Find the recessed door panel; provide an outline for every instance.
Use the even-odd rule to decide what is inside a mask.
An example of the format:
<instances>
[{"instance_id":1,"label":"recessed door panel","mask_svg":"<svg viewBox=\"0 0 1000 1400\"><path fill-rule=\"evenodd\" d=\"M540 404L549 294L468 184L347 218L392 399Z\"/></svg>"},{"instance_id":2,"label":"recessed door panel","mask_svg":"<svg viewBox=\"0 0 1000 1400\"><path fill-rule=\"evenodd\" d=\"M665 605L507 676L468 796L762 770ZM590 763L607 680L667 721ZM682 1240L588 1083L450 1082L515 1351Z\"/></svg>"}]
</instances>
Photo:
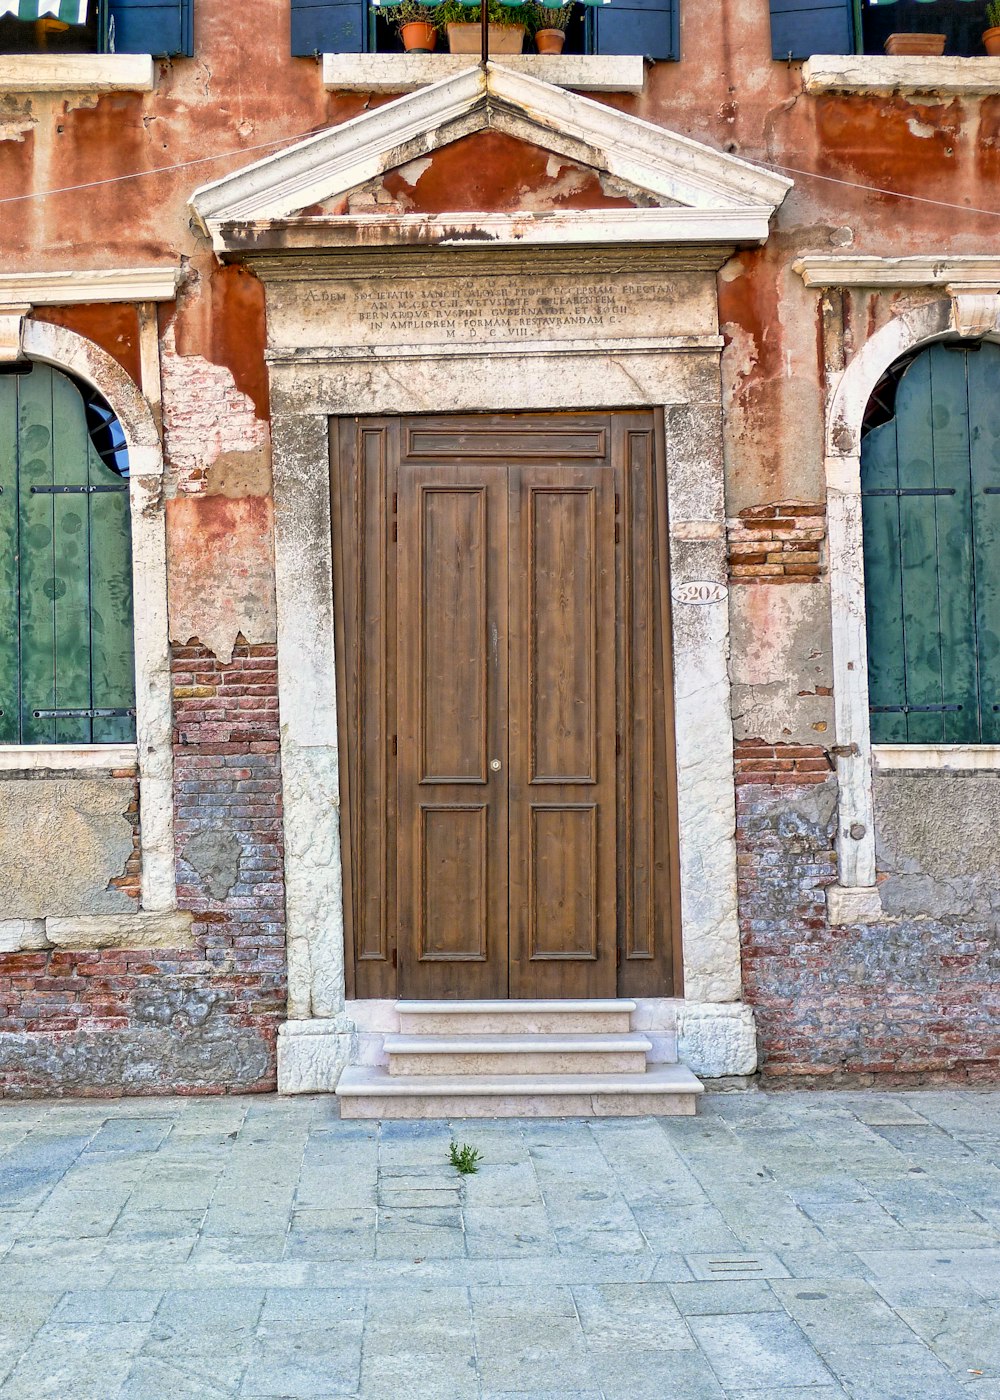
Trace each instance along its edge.
<instances>
[{"instance_id":1,"label":"recessed door panel","mask_svg":"<svg viewBox=\"0 0 1000 1400\"><path fill-rule=\"evenodd\" d=\"M476 805L421 807L419 815L419 871L421 916L418 924L420 940L419 960L475 959L483 962L487 957L487 931L490 921L487 903L489 859L488 840L489 809L485 803Z\"/></svg>"},{"instance_id":2,"label":"recessed door panel","mask_svg":"<svg viewBox=\"0 0 1000 1400\"><path fill-rule=\"evenodd\" d=\"M595 662L599 592L595 551L597 498L595 488L587 486L571 489L529 486L527 559L530 629L526 661L529 699L531 782L596 781L597 717Z\"/></svg>"},{"instance_id":3,"label":"recessed door panel","mask_svg":"<svg viewBox=\"0 0 1000 1400\"><path fill-rule=\"evenodd\" d=\"M598 878L599 858L599 814L596 805L532 805L529 812L527 941L529 960L572 959L596 960L599 955L600 920Z\"/></svg>"},{"instance_id":4,"label":"recessed door panel","mask_svg":"<svg viewBox=\"0 0 1000 1400\"><path fill-rule=\"evenodd\" d=\"M420 518L419 595L421 650L418 658L419 670L421 751L420 782L485 782L487 778L486 746L488 621L487 614L487 517L485 488L454 489L422 485L417 488Z\"/></svg>"}]
</instances>

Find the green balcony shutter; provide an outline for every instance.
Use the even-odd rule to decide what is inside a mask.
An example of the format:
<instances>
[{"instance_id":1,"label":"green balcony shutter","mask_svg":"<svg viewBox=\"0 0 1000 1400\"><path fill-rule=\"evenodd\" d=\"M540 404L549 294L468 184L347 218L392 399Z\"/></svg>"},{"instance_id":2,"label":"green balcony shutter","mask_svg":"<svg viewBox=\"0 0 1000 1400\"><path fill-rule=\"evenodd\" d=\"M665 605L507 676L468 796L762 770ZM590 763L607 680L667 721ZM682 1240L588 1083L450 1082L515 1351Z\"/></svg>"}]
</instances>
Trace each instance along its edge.
<instances>
[{"instance_id":1,"label":"green balcony shutter","mask_svg":"<svg viewBox=\"0 0 1000 1400\"><path fill-rule=\"evenodd\" d=\"M29 744L130 742L135 738L133 638L129 496L127 482L105 464L91 442L82 396L71 380L46 366L36 364L30 373L0 378L0 639L0 742ZM95 716L95 709L125 712Z\"/></svg>"},{"instance_id":2,"label":"green balcony shutter","mask_svg":"<svg viewBox=\"0 0 1000 1400\"><path fill-rule=\"evenodd\" d=\"M855 52L855 27L854 0L770 0L772 56L776 60L805 59L814 54L846 54Z\"/></svg>"},{"instance_id":3,"label":"green balcony shutter","mask_svg":"<svg viewBox=\"0 0 1000 1400\"><path fill-rule=\"evenodd\" d=\"M193 0L107 0L106 47L120 53L148 53L157 56L191 56L193 52Z\"/></svg>"}]
</instances>

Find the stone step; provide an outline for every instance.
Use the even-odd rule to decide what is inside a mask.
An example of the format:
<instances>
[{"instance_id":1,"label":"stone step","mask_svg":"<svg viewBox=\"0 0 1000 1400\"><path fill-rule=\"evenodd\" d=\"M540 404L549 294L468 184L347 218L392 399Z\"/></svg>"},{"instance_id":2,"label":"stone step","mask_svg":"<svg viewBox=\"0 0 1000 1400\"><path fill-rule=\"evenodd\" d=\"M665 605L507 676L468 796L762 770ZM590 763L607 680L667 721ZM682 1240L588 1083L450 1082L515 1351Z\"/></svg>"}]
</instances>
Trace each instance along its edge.
<instances>
[{"instance_id":1,"label":"stone step","mask_svg":"<svg viewBox=\"0 0 1000 1400\"><path fill-rule=\"evenodd\" d=\"M635 1001L620 999L592 1000L493 1000L471 1001L400 1001L396 1003L401 1032L425 1035L488 1034L593 1034L629 1031L631 1014L636 1008Z\"/></svg>"},{"instance_id":2,"label":"stone step","mask_svg":"<svg viewBox=\"0 0 1000 1400\"><path fill-rule=\"evenodd\" d=\"M389 1071L391 1076L454 1075L534 1075L624 1073L643 1074L651 1042L638 1032L594 1034L510 1034L446 1036L387 1034L383 1043L389 1055Z\"/></svg>"},{"instance_id":3,"label":"stone step","mask_svg":"<svg viewBox=\"0 0 1000 1400\"><path fill-rule=\"evenodd\" d=\"M449 1118L677 1116L694 1114L702 1085L687 1067L677 1064L648 1069L642 1074L476 1075L393 1076L384 1068L349 1066L343 1072L336 1089L342 1119L424 1119Z\"/></svg>"}]
</instances>

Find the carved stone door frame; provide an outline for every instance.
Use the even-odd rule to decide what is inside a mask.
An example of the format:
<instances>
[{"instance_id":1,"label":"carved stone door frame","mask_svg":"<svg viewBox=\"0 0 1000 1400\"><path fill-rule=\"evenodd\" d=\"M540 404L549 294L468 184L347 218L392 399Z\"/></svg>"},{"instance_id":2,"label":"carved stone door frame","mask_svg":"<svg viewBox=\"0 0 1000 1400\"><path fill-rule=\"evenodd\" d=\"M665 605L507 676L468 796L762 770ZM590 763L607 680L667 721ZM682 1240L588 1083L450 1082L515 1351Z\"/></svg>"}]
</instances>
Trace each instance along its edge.
<instances>
[{"instance_id":1,"label":"carved stone door frame","mask_svg":"<svg viewBox=\"0 0 1000 1400\"><path fill-rule=\"evenodd\" d=\"M288 1092L333 1088L342 1066L365 1053L365 1037L392 1028L391 1003L348 1003L346 995L341 863L336 812L339 794L327 428L331 416L644 408L663 414L670 572L678 602L673 611L674 699L677 761L684 998L646 1009L697 1072L714 1075L751 1073L756 1062L752 1013L742 1002L735 873L735 810L729 680L720 356L715 280L720 250L630 248L595 253L526 249L519 252L405 253L405 263L380 255L263 255L252 262L267 287L273 434L279 674L285 819L290 1018L279 1038L279 1085ZM576 333L570 325L502 345L467 337L464 343L348 344L352 288L386 277L399 296L402 272L423 284L432 276L447 296L477 279L516 275L583 289L614 284L659 306L660 334L630 335L626 320ZM714 586L676 592L690 581Z\"/></svg>"}]
</instances>

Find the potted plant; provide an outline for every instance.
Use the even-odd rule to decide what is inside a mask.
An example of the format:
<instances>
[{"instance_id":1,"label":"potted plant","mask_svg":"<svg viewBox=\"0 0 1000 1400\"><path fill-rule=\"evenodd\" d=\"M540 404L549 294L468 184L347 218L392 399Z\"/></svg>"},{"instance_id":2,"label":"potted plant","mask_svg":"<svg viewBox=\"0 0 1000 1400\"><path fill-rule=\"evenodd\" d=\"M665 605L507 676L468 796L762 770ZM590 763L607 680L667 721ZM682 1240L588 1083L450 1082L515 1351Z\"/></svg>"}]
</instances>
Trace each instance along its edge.
<instances>
[{"instance_id":1,"label":"potted plant","mask_svg":"<svg viewBox=\"0 0 1000 1400\"><path fill-rule=\"evenodd\" d=\"M429 53L435 49L437 40L438 26L433 10L419 0L403 0L395 9L393 19L406 52Z\"/></svg>"},{"instance_id":2,"label":"potted plant","mask_svg":"<svg viewBox=\"0 0 1000 1400\"><path fill-rule=\"evenodd\" d=\"M447 33L450 53L479 54L481 49L481 6L477 3L468 3L464 0L444 0L436 9L437 22ZM522 52L525 29L525 18L520 12L521 7L502 4L499 0L487 0L488 36L489 54L516 54Z\"/></svg>"},{"instance_id":3,"label":"potted plant","mask_svg":"<svg viewBox=\"0 0 1000 1400\"><path fill-rule=\"evenodd\" d=\"M981 37L988 56L1000 56L1000 0L987 0L985 12L986 21L988 26Z\"/></svg>"},{"instance_id":4,"label":"potted plant","mask_svg":"<svg viewBox=\"0 0 1000 1400\"><path fill-rule=\"evenodd\" d=\"M543 0L534 0L530 7L529 26L533 33L538 54L558 54L562 52L566 37L565 32L572 10L573 0L557 6L551 6ZM999 6L1000 0L994 0Z\"/></svg>"}]
</instances>

